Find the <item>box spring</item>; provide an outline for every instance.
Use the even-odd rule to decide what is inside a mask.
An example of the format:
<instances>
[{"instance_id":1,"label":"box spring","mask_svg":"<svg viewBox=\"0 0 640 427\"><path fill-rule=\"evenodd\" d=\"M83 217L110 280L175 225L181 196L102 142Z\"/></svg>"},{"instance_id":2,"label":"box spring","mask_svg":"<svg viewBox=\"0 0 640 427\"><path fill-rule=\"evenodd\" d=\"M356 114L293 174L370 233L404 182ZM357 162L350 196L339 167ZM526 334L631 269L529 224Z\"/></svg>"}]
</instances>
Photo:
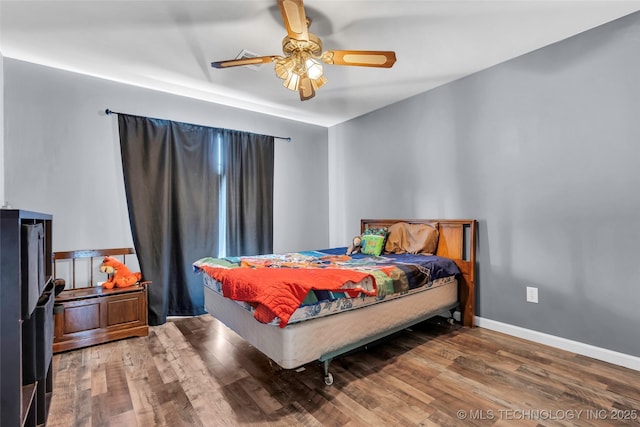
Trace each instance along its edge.
<instances>
[{"instance_id":1,"label":"box spring","mask_svg":"<svg viewBox=\"0 0 640 427\"><path fill-rule=\"evenodd\" d=\"M283 368L293 369L313 361L328 359L328 355L339 354L342 349L348 350L354 348L359 343L365 344L373 339L377 339L449 310L458 304L458 283L454 280L444 285L395 299L336 314L291 324L283 328L258 322L251 313L234 301L224 297L205 286L205 306L207 311Z\"/></svg>"}]
</instances>

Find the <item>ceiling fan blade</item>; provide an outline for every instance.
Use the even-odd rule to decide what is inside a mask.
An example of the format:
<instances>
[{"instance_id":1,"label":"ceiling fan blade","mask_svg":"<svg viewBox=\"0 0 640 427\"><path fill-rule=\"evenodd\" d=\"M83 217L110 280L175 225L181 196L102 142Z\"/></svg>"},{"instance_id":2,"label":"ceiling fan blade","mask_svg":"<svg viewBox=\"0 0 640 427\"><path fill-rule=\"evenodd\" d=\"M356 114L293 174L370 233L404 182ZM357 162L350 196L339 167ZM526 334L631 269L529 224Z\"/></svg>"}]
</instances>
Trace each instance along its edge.
<instances>
[{"instance_id":1,"label":"ceiling fan blade","mask_svg":"<svg viewBox=\"0 0 640 427\"><path fill-rule=\"evenodd\" d=\"M219 69L232 67L248 65L254 65L258 64L269 63L276 60L282 58L279 56L261 56L263 57L246 58L212 62L211 66Z\"/></svg>"},{"instance_id":2,"label":"ceiling fan blade","mask_svg":"<svg viewBox=\"0 0 640 427\"><path fill-rule=\"evenodd\" d=\"M301 79L299 86L299 92L301 101L309 100L315 96L315 90L313 86L312 81L308 76L304 75Z\"/></svg>"},{"instance_id":3,"label":"ceiling fan blade","mask_svg":"<svg viewBox=\"0 0 640 427\"><path fill-rule=\"evenodd\" d=\"M337 65L356 66L378 67L385 68L391 68L396 61L395 51L370 51L348 50L333 50L324 52L321 58L325 63Z\"/></svg>"},{"instance_id":4,"label":"ceiling fan blade","mask_svg":"<svg viewBox=\"0 0 640 427\"><path fill-rule=\"evenodd\" d=\"M308 41L309 40L307 20L302 0L278 0L278 5L289 37L296 40Z\"/></svg>"}]
</instances>

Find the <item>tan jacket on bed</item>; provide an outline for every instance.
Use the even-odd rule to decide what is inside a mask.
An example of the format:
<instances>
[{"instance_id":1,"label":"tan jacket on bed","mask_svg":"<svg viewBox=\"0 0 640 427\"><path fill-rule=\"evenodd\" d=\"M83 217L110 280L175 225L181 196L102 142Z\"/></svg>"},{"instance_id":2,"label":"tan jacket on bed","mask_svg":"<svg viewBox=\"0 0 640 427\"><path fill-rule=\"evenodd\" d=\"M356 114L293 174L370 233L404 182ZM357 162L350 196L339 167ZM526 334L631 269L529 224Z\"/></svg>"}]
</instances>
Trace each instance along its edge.
<instances>
[{"instance_id":1,"label":"tan jacket on bed","mask_svg":"<svg viewBox=\"0 0 640 427\"><path fill-rule=\"evenodd\" d=\"M439 234L437 223L431 224L411 224L403 222L393 224L389 228L389 232L385 248L385 252L390 253L433 254L436 252Z\"/></svg>"}]
</instances>

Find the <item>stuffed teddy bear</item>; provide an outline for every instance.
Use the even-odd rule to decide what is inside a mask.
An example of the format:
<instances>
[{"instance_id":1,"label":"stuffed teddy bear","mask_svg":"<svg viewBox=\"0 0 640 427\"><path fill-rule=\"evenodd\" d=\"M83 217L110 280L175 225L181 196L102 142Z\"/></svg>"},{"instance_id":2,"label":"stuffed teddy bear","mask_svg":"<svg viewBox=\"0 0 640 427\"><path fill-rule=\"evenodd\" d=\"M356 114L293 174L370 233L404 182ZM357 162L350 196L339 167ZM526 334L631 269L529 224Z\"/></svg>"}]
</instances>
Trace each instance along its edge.
<instances>
[{"instance_id":1,"label":"stuffed teddy bear","mask_svg":"<svg viewBox=\"0 0 640 427\"><path fill-rule=\"evenodd\" d=\"M140 272L132 273L126 265L112 257L106 256L103 261L100 267L101 272L108 274L108 280L102 284L102 288L111 289L115 287L122 288L134 285L142 279L142 276Z\"/></svg>"},{"instance_id":2,"label":"stuffed teddy bear","mask_svg":"<svg viewBox=\"0 0 640 427\"><path fill-rule=\"evenodd\" d=\"M359 253L361 251L362 247L362 240L361 236L355 236L347 250L346 255L350 255Z\"/></svg>"}]
</instances>

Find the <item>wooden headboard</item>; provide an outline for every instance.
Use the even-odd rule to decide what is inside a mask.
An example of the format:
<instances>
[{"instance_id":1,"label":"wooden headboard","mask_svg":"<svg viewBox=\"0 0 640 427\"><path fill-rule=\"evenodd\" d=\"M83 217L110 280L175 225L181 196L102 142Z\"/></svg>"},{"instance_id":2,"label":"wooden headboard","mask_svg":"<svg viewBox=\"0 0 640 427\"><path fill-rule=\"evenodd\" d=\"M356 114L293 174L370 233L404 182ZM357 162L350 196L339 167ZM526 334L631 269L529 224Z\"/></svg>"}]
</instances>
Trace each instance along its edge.
<instances>
[{"instance_id":1,"label":"wooden headboard","mask_svg":"<svg viewBox=\"0 0 640 427\"><path fill-rule=\"evenodd\" d=\"M469 327L474 327L475 303L476 239L476 220L467 219L361 219L361 233L367 228L382 227L388 227L397 222L405 222L415 224L438 224L439 237L436 255L453 259L462 272L462 276L458 279L460 307L462 324Z\"/></svg>"}]
</instances>

